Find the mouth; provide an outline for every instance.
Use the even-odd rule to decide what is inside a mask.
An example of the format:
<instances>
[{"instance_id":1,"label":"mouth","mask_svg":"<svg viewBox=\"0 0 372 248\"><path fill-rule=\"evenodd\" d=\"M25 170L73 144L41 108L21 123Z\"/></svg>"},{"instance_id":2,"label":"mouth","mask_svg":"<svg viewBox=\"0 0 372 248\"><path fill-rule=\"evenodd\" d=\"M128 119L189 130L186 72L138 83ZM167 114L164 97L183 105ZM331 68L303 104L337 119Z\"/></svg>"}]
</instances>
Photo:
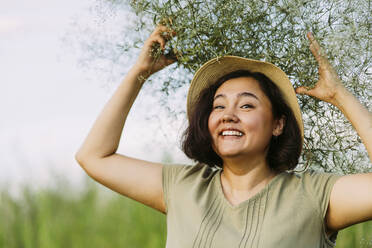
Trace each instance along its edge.
<instances>
[{"instance_id":1,"label":"mouth","mask_svg":"<svg viewBox=\"0 0 372 248\"><path fill-rule=\"evenodd\" d=\"M244 133L238 130L234 129L230 129L226 130L222 130L220 133L221 136L226 137L232 136L233 137L240 137L244 135Z\"/></svg>"}]
</instances>

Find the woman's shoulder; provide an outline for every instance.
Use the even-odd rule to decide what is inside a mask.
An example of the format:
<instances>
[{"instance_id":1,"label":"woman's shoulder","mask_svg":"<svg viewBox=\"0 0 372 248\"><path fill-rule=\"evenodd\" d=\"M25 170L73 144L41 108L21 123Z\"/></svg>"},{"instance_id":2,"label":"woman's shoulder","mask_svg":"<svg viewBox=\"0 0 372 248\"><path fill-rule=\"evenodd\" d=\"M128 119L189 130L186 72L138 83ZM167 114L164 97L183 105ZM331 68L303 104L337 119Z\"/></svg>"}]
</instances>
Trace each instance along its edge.
<instances>
[{"instance_id":1,"label":"woman's shoulder","mask_svg":"<svg viewBox=\"0 0 372 248\"><path fill-rule=\"evenodd\" d=\"M327 184L337 179L343 175L335 173L321 171L313 169L314 168L310 168L302 172L292 172L291 174L300 180L303 184L308 185L315 185L313 186Z\"/></svg>"},{"instance_id":2,"label":"woman's shoulder","mask_svg":"<svg viewBox=\"0 0 372 248\"><path fill-rule=\"evenodd\" d=\"M162 173L162 179L163 189L165 201L167 207L167 211L172 208L172 201L174 205L176 201L177 202L184 202L186 195L190 198L187 199L196 199L200 192L204 192L206 188L212 185L213 180L212 180L214 176L218 170L212 168L205 164L199 163L195 165L176 164L164 165Z\"/></svg>"},{"instance_id":3,"label":"woman's shoulder","mask_svg":"<svg viewBox=\"0 0 372 248\"><path fill-rule=\"evenodd\" d=\"M182 164L165 164L163 167L163 177L166 177L171 178L172 181L187 180L193 180L198 179L203 180L207 180L211 178L217 170L213 169L209 166L205 164L201 163L198 163L194 165Z\"/></svg>"},{"instance_id":4,"label":"woman's shoulder","mask_svg":"<svg viewBox=\"0 0 372 248\"><path fill-rule=\"evenodd\" d=\"M303 172L286 172L286 176L284 181L287 187L292 192L297 192L308 199L312 202L316 204L316 207L321 209L321 214L323 218L328 204L330 195L333 187L336 181L344 175L328 172L324 172L310 168Z\"/></svg>"},{"instance_id":5,"label":"woman's shoulder","mask_svg":"<svg viewBox=\"0 0 372 248\"><path fill-rule=\"evenodd\" d=\"M324 172L310 168L305 171L301 172L289 171L282 172L281 180L281 185L282 189L286 191L297 192L301 194L307 195L313 199L321 200L324 195L329 195L332 188L335 183L342 175L336 173Z\"/></svg>"},{"instance_id":6,"label":"woman's shoulder","mask_svg":"<svg viewBox=\"0 0 372 248\"><path fill-rule=\"evenodd\" d=\"M333 178L338 178L342 176L341 174L331 172L327 172L321 171L313 168L309 168L303 171L289 171L281 172L285 175L284 177L286 180L291 179L295 181L300 181L306 184L312 183L316 182L329 180Z\"/></svg>"}]
</instances>

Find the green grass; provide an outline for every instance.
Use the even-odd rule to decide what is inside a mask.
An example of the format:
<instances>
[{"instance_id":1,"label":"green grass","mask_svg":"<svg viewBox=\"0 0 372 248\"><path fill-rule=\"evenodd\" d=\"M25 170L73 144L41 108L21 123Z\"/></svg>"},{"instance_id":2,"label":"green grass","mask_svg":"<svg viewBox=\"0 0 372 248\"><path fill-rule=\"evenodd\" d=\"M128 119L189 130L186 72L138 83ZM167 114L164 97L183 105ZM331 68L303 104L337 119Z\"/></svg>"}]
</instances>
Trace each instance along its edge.
<instances>
[{"instance_id":1,"label":"green grass","mask_svg":"<svg viewBox=\"0 0 372 248\"><path fill-rule=\"evenodd\" d=\"M0 247L13 248L19 247L30 248L55 248L60 247L83 248L128 247L132 248L141 247L165 247L166 224L164 215L143 205L114 193L109 193L110 197L96 186L89 185L83 192L78 193L68 187L60 186L56 189L46 189L33 192L25 188L22 192L21 196L16 199L2 190L0 201Z\"/></svg>"},{"instance_id":2,"label":"green grass","mask_svg":"<svg viewBox=\"0 0 372 248\"><path fill-rule=\"evenodd\" d=\"M369 221L352 226L341 231L339 233L337 241L336 248L372 248L372 221Z\"/></svg>"},{"instance_id":3,"label":"green grass","mask_svg":"<svg viewBox=\"0 0 372 248\"><path fill-rule=\"evenodd\" d=\"M115 193L109 192L90 180L84 190L80 192L65 183L61 184L57 187L34 191L29 190L25 187L18 197L11 196L6 190L2 190L0 196L0 247L13 248L57 248L61 247L82 248L86 247L93 248L117 247L144 248L165 248L166 232L165 216L158 212ZM337 242L337 248L351 247L362 248L372 248L372 221L351 227L340 232Z\"/></svg>"}]
</instances>

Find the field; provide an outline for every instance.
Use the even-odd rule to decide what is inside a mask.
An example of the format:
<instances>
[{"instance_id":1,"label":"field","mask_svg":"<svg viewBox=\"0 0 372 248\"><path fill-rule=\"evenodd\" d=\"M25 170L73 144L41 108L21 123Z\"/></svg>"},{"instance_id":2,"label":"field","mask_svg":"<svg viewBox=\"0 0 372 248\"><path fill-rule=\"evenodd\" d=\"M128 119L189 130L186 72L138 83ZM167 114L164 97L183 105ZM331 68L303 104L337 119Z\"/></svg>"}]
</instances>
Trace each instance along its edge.
<instances>
[{"instance_id":1,"label":"field","mask_svg":"<svg viewBox=\"0 0 372 248\"><path fill-rule=\"evenodd\" d=\"M0 196L0 247L9 248L57 248L61 247L78 248L88 247L93 248L125 247L136 248L158 248L165 247L166 229L165 216L158 212L112 192L104 189L93 182L89 179L84 190L79 192L64 182L57 187L34 191L29 190L25 187L18 196L11 196L6 190L2 190ZM372 248L372 221L354 226L340 232L337 242L337 248Z\"/></svg>"}]
</instances>

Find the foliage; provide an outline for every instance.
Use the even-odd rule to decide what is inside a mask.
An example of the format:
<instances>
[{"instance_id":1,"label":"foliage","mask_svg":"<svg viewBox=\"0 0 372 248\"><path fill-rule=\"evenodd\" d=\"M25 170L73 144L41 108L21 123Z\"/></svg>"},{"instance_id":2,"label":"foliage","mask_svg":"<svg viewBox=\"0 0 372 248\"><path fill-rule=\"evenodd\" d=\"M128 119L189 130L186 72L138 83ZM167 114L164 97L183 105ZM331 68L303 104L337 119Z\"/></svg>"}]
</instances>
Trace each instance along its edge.
<instances>
[{"instance_id":1,"label":"foliage","mask_svg":"<svg viewBox=\"0 0 372 248\"><path fill-rule=\"evenodd\" d=\"M165 248L166 232L165 216L156 211L129 199L110 192L105 192L90 180L83 191L79 193L74 188L66 184L60 184L57 189L49 189L34 191L27 190L27 184L18 197L11 195L4 189L0 190L0 247L13 248L19 247L30 248L63 248L67 247L76 248L88 247L93 248L116 247L145 248ZM337 248L352 247L359 248L372 248L372 222L366 222L341 231L337 240Z\"/></svg>"},{"instance_id":2,"label":"foliage","mask_svg":"<svg viewBox=\"0 0 372 248\"><path fill-rule=\"evenodd\" d=\"M254 0L239 1L235 0L200 1L196 0L175 0L165 1L133 0L129 2L122 0L100 0L101 6L108 6L111 12L126 10L130 7L137 17L130 29L121 31L126 34L117 45L120 49L115 52L127 56L136 48L140 47L158 22L174 29L178 35L168 42L166 52L169 56L176 56L178 60L177 65L171 69L177 73L168 73L167 78L162 78L161 91L168 95L190 82L191 77L200 66L209 59L225 55L235 55L272 62L285 71L295 87L300 85L313 86L317 79L317 65L308 48L308 42L304 35L310 30L323 46L329 58L345 84L359 99L371 109L372 90L371 79L371 24L369 20L371 5L369 0L354 1L346 0L274 0L270 1ZM305 127L305 144L300 167L305 163L326 171L349 173L371 170L371 166L364 147L349 123L341 113L334 107L306 96L299 96L299 102L303 112ZM156 76L149 80L160 81Z\"/></svg>"},{"instance_id":3,"label":"foliage","mask_svg":"<svg viewBox=\"0 0 372 248\"><path fill-rule=\"evenodd\" d=\"M152 248L165 247L165 216L160 213L132 200L116 195L105 193L95 185L90 182L80 194L66 184L61 185L56 189L48 189L36 191L29 191L26 186L19 197L12 196L3 189L0 193L0 247L14 248L18 247L33 248L53 248L66 247L77 248L88 247L93 248L116 247L147 247Z\"/></svg>"}]
</instances>

